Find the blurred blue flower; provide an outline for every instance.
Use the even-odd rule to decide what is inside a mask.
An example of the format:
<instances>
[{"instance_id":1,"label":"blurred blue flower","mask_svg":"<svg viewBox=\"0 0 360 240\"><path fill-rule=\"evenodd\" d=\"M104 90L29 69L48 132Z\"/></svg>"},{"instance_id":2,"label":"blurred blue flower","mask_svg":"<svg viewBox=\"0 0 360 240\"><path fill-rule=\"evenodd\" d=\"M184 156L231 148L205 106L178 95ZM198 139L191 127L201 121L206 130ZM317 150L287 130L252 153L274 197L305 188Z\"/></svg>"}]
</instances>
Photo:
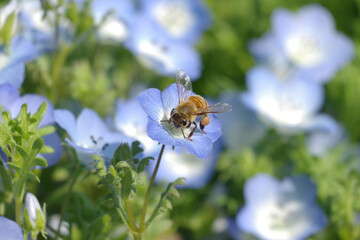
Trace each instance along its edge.
<instances>
[{"instance_id":1,"label":"blurred blue flower","mask_svg":"<svg viewBox=\"0 0 360 240\"><path fill-rule=\"evenodd\" d=\"M64 17L66 8L63 4L56 12L53 10L48 10L46 14L41 2L37 0L20 0L21 7L19 11L19 19L20 31L21 35L33 42L37 48L37 50L40 54L46 52L54 50L55 45L62 41L67 41L72 38L74 34L74 30L71 26L70 21ZM58 26L56 29L56 13L58 16ZM51 4L55 4L55 1L47 1Z\"/></svg>"},{"instance_id":2,"label":"blurred blue flower","mask_svg":"<svg viewBox=\"0 0 360 240\"><path fill-rule=\"evenodd\" d=\"M221 122L212 114L209 115L210 123L206 128L207 134L202 133L200 130L196 131L193 136L191 141L184 137L181 128L176 128L172 123L162 122L160 121L169 119L171 110L178 105L178 94L176 84L172 84L162 92L157 89L148 89L140 93L137 98L145 112L148 114L147 132L149 137L162 144L173 146L181 146L185 148L188 153L196 155L199 158L207 158L211 152L213 142L214 142L221 136ZM190 133L191 129L187 128L182 129L186 137Z\"/></svg>"},{"instance_id":3,"label":"blurred blue flower","mask_svg":"<svg viewBox=\"0 0 360 240\"><path fill-rule=\"evenodd\" d=\"M340 141L343 134L343 128L330 116L326 114L318 113L323 104L324 98L323 88L320 83L311 80L303 75L292 75L292 77L287 79L280 79L270 70L264 67L255 67L248 71L246 79L248 88L248 91L240 95L241 101L248 107L260 115L266 124L276 128L280 132L286 134L290 134L302 132L308 133L307 142L308 151L315 156L320 156L325 153L337 143Z\"/></svg>"},{"instance_id":4,"label":"blurred blue flower","mask_svg":"<svg viewBox=\"0 0 360 240\"><path fill-rule=\"evenodd\" d=\"M318 83L311 80L303 76L297 75L292 76L292 78L286 80L277 78L275 74L265 67L254 67L247 72L246 80L248 91L245 93L241 94L241 99L245 105L261 115L268 124L275 126L279 131L290 132L296 130L302 130L308 126L322 106L324 99L324 94L322 86Z\"/></svg>"},{"instance_id":5,"label":"blurred blue flower","mask_svg":"<svg viewBox=\"0 0 360 240\"><path fill-rule=\"evenodd\" d=\"M131 22L133 17L135 13L135 6L131 0L93 0L91 6L93 14L94 22L98 27L97 31L97 35L100 40L104 41L117 42L121 42L125 40L128 36L128 23Z\"/></svg>"},{"instance_id":6,"label":"blurred blue flower","mask_svg":"<svg viewBox=\"0 0 360 240\"><path fill-rule=\"evenodd\" d=\"M220 101L228 103L232 106L232 111L228 113L224 114L219 114L218 117L222 124L222 132L223 130L222 138L226 147L232 149L241 151L243 148L251 146L255 144L263 137L266 132L267 128L259 119L254 112L248 109L240 100L237 92L224 92L221 96Z\"/></svg>"},{"instance_id":7,"label":"blurred blue flower","mask_svg":"<svg viewBox=\"0 0 360 240\"><path fill-rule=\"evenodd\" d=\"M175 40L177 40L191 44L196 42L210 25L212 21L210 13L205 3L201 0L155 0L151 1L145 0L141 0L141 6L144 14L148 16L153 21L160 26L161 30Z\"/></svg>"},{"instance_id":8,"label":"blurred blue flower","mask_svg":"<svg viewBox=\"0 0 360 240\"><path fill-rule=\"evenodd\" d=\"M130 23L129 30L129 38L125 41L125 45L139 60L143 65L155 71L160 74L167 76L174 76L179 69L183 69L193 79L200 78L202 65L199 53L189 44L179 41L175 41L164 33L160 27L145 16L139 15Z\"/></svg>"},{"instance_id":9,"label":"blurred blue flower","mask_svg":"<svg viewBox=\"0 0 360 240\"><path fill-rule=\"evenodd\" d=\"M142 108L136 98L126 100L122 99L117 100L114 121L114 127L119 131L127 136L135 139L139 141L144 149L144 154L147 156L151 156L156 157L160 150L158 143L150 138L147 134L147 128L148 116Z\"/></svg>"},{"instance_id":10,"label":"blurred blue flower","mask_svg":"<svg viewBox=\"0 0 360 240\"><path fill-rule=\"evenodd\" d=\"M155 180L157 182L163 181L166 182L170 182L174 181L178 178L184 177L186 185L181 186L181 188L201 188L205 186L210 180L214 172L215 166L219 156L221 149L221 145L218 141L217 143L215 143L210 155L206 158L198 158L195 156L186 152L183 148L175 148L174 150L168 149L164 151L160 166ZM148 169L147 169L149 173L152 173L155 167L155 161L151 161Z\"/></svg>"},{"instance_id":11,"label":"blurred blue flower","mask_svg":"<svg viewBox=\"0 0 360 240\"><path fill-rule=\"evenodd\" d=\"M263 39L253 41L250 45L250 51L254 54L257 59L270 65L276 69L276 72L283 72L285 68L290 68L290 71L300 71L317 81L322 83L330 80L336 73L341 68L353 58L355 52L353 42L346 36L336 31L334 20L328 10L321 6L316 4L312 4L301 8L298 12L294 13L282 8L275 10L272 16L272 28L271 32L266 34Z\"/></svg>"},{"instance_id":12,"label":"blurred blue flower","mask_svg":"<svg viewBox=\"0 0 360 240\"><path fill-rule=\"evenodd\" d=\"M39 128L46 126L53 125L55 122L53 116L53 105L47 98L40 95L32 94L26 94L21 97L18 90L8 83L0 85L0 104L3 108L3 110L9 111L12 117L16 118L20 112L21 106L26 103L28 112L34 114L43 102L47 101L47 110L42 120L39 125ZM62 151L61 140L55 132L50 134L43 137L45 145L51 146L54 150L54 153L44 154L39 154L47 160L48 166L52 166L60 159L62 155Z\"/></svg>"},{"instance_id":13,"label":"blurred blue flower","mask_svg":"<svg viewBox=\"0 0 360 240\"><path fill-rule=\"evenodd\" d=\"M24 238L20 226L14 221L2 216L0 216L0 235L2 239L11 240L23 240Z\"/></svg>"},{"instance_id":14,"label":"blurred blue flower","mask_svg":"<svg viewBox=\"0 0 360 240\"><path fill-rule=\"evenodd\" d=\"M236 220L238 228L243 231L252 234L261 239L272 240L298 240L305 239L309 236L318 232L327 225L327 219L322 210L316 204L316 188L309 178L304 176L290 177L280 181L267 174L260 173L246 181L244 189L245 205L238 213Z\"/></svg>"},{"instance_id":15,"label":"blurred blue flower","mask_svg":"<svg viewBox=\"0 0 360 240\"><path fill-rule=\"evenodd\" d=\"M102 156L108 165L117 147L123 142L132 142L132 139L119 133L111 132L98 114L92 109L84 108L76 120L74 115L69 110L63 109L58 109L54 111L55 122L68 133L70 139L66 138L67 143L76 150L79 160L86 166L91 169L93 168L94 160L90 158L91 155L96 154Z\"/></svg>"},{"instance_id":16,"label":"blurred blue flower","mask_svg":"<svg viewBox=\"0 0 360 240\"><path fill-rule=\"evenodd\" d=\"M33 59L36 57L37 53L35 46L29 41L21 37L17 36L12 39L10 46L9 52L8 53L4 45L0 45L0 84L6 83L10 83L16 88L20 88L21 85L24 79L25 73L25 62Z\"/></svg>"}]
</instances>

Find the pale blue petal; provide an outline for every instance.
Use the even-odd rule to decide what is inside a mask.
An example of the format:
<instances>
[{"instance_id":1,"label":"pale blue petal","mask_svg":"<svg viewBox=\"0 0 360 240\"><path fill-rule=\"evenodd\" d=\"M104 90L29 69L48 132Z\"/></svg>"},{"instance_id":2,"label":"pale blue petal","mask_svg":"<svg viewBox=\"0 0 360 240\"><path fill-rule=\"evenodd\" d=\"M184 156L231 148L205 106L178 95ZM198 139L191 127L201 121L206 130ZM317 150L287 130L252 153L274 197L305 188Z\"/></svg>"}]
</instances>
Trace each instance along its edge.
<instances>
[{"instance_id":1,"label":"pale blue petal","mask_svg":"<svg viewBox=\"0 0 360 240\"><path fill-rule=\"evenodd\" d=\"M2 216L0 216L0 235L2 239L11 240L23 240L24 238L20 226L14 221Z\"/></svg>"},{"instance_id":2,"label":"pale blue petal","mask_svg":"<svg viewBox=\"0 0 360 240\"><path fill-rule=\"evenodd\" d=\"M201 135L193 135L191 139L194 141L191 141L186 138L178 138L176 139L179 144L176 145L180 145L184 146L187 151L188 152L195 155L199 158L207 158L211 152L212 148L212 141L208 138Z\"/></svg>"},{"instance_id":3,"label":"pale blue petal","mask_svg":"<svg viewBox=\"0 0 360 240\"><path fill-rule=\"evenodd\" d=\"M171 136L161 125L153 120L149 117L148 120L147 128L148 136L155 141L158 141L159 143L171 146L177 146L181 144Z\"/></svg>"},{"instance_id":4,"label":"pale blue petal","mask_svg":"<svg viewBox=\"0 0 360 240\"><path fill-rule=\"evenodd\" d=\"M47 101L47 109L45 114L39 125L39 127L50 125L54 123L53 112L53 106L51 102L45 97L40 95L32 94L26 94L16 100L11 107L11 113L13 117L16 117L20 112L21 106L26 103L27 105L27 109L29 113L33 114L37 111L41 104L42 104Z\"/></svg>"},{"instance_id":5,"label":"pale blue petal","mask_svg":"<svg viewBox=\"0 0 360 240\"><path fill-rule=\"evenodd\" d=\"M108 129L102 118L93 110L88 108L84 108L80 114L77 119L76 130L76 142L87 142L91 141L91 136L94 136L96 138L101 137L108 132Z\"/></svg>"},{"instance_id":6,"label":"pale blue petal","mask_svg":"<svg viewBox=\"0 0 360 240\"><path fill-rule=\"evenodd\" d=\"M54 165L58 162L62 155L63 151L62 143L60 138L56 132L53 133L42 137L44 140L44 144L49 146L53 148L54 150L54 152L50 154L41 154L41 156L45 158L47 160L48 166L50 166Z\"/></svg>"},{"instance_id":7,"label":"pale blue petal","mask_svg":"<svg viewBox=\"0 0 360 240\"><path fill-rule=\"evenodd\" d=\"M11 44L10 49L10 54L9 65L11 64L15 64L21 62L25 62L34 59L37 55L37 50L35 46L30 41L25 38L21 37L14 37Z\"/></svg>"},{"instance_id":8,"label":"pale blue petal","mask_svg":"<svg viewBox=\"0 0 360 240\"><path fill-rule=\"evenodd\" d=\"M275 199L276 197L280 192L280 182L276 179L270 175L265 173L259 173L250 179L245 183L244 190L244 195L245 201L249 204L253 205L262 204L265 200L265 202L269 200L270 199Z\"/></svg>"},{"instance_id":9,"label":"pale blue petal","mask_svg":"<svg viewBox=\"0 0 360 240\"><path fill-rule=\"evenodd\" d=\"M10 66L8 66L0 70L0 84L6 83L10 83L12 85L16 88L20 88L24 80L25 72L25 64L23 63L16 63L18 64L13 64Z\"/></svg>"},{"instance_id":10,"label":"pale blue petal","mask_svg":"<svg viewBox=\"0 0 360 240\"><path fill-rule=\"evenodd\" d=\"M9 83L5 83L0 85L0 105L2 105L3 109L4 110L9 109L13 102L20 97L20 93L19 92L14 86Z\"/></svg>"},{"instance_id":11,"label":"pale blue petal","mask_svg":"<svg viewBox=\"0 0 360 240\"><path fill-rule=\"evenodd\" d=\"M178 94L176 83L172 84L166 88L165 88L161 94L161 98L163 103L163 108L164 108L167 115L168 115L167 118L171 117L170 116L171 110L176 107L179 103L179 99Z\"/></svg>"},{"instance_id":12,"label":"pale blue petal","mask_svg":"<svg viewBox=\"0 0 360 240\"><path fill-rule=\"evenodd\" d=\"M148 114L151 119L157 122L158 122L163 119L167 119L168 117L164 111L163 105L161 97L161 93L158 89L152 88L153 89L148 89L140 93L137 97L137 99L145 112Z\"/></svg>"},{"instance_id":13,"label":"pale blue petal","mask_svg":"<svg viewBox=\"0 0 360 240\"><path fill-rule=\"evenodd\" d=\"M68 133L71 139L75 141L77 137L76 132L76 121L74 116L69 110L65 109L56 109L54 112L54 116L56 123Z\"/></svg>"}]
</instances>

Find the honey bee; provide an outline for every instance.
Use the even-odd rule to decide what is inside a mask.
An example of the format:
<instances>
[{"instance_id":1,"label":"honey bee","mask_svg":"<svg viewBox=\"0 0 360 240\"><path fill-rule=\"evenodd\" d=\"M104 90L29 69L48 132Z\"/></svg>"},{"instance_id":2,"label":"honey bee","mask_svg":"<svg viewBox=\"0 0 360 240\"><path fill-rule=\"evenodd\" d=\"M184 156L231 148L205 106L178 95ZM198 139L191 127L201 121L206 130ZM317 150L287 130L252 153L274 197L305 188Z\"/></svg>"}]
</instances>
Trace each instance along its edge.
<instances>
[{"instance_id":1,"label":"honey bee","mask_svg":"<svg viewBox=\"0 0 360 240\"><path fill-rule=\"evenodd\" d=\"M192 86L191 81L189 77L184 71L181 70L177 72L176 79L176 83L178 94L178 99L179 101L177 106L171 110L170 116L169 120L163 120L160 122L166 122L174 124L175 128L181 128L182 133L184 138L186 138L183 129L185 128L189 128L194 125L190 133L187 137L188 140L193 141L191 138L195 132L198 126L195 120L197 117L201 117L200 124L200 129L205 135L206 133L204 127L210 124L210 119L207 114L214 113L223 113L231 111L231 105L227 103L220 102L210 106L206 100L202 96L198 95L192 95Z\"/></svg>"}]
</instances>

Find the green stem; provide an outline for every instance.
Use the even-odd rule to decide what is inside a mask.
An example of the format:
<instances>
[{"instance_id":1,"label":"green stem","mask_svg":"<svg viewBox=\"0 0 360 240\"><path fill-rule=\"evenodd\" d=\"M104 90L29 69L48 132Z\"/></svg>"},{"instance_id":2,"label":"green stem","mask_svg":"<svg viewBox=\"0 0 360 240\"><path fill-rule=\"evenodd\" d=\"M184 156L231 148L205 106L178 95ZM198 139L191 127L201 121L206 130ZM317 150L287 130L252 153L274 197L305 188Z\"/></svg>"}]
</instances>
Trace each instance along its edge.
<instances>
[{"instance_id":1,"label":"green stem","mask_svg":"<svg viewBox=\"0 0 360 240\"><path fill-rule=\"evenodd\" d=\"M15 198L15 219L19 226L21 227L22 225L22 216L23 200L23 192L24 192L22 189L20 196L18 197L17 195Z\"/></svg>"},{"instance_id":2,"label":"green stem","mask_svg":"<svg viewBox=\"0 0 360 240\"><path fill-rule=\"evenodd\" d=\"M131 231L136 232L137 232L138 228L137 228L134 216L132 209L131 204L129 201L129 199L124 199L124 203L126 212L129 219L129 224L131 228Z\"/></svg>"},{"instance_id":3,"label":"green stem","mask_svg":"<svg viewBox=\"0 0 360 240\"><path fill-rule=\"evenodd\" d=\"M60 214L60 219L58 227L57 225L56 238L54 239L58 239L58 236L60 236L60 232L61 224L63 220L65 210L70 199L71 194L74 186L77 180L80 175L81 170L79 161L78 163L77 161L76 170L75 168L75 173L73 174L73 178L70 184L69 188L62 206Z\"/></svg>"},{"instance_id":4,"label":"green stem","mask_svg":"<svg viewBox=\"0 0 360 240\"><path fill-rule=\"evenodd\" d=\"M150 198L151 191L153 186L156 175L158 171L161 159L165 148L165 144L163 144L160 151L155 168L150 181L145 197L144 204L141 213L140 224L139 229L142 233L145 229L145 219L148 205Z\"/></svg>"}]
</instances>

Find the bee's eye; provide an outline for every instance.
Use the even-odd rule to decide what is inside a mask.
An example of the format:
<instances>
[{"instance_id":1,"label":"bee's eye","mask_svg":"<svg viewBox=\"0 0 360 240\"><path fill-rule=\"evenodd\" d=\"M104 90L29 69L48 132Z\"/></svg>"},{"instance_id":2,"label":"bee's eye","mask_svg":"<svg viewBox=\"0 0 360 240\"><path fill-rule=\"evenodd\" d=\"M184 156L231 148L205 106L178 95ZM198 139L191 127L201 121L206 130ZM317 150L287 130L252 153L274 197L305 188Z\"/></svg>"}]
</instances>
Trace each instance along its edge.
<instances>
[{"instance_id":1,"label":"bee's eye","mask_svg":"<svg viewBox=\"0 0 360 240\"><path fill-rule=\"evenodd\" d=\"M183 118L182 117L181 121L183 124L184 126L186 124L186 120Z\"/></svg>"},{"instance_id":2,"label":"bee's eye","mask_svg":"<svg viewBox=\"0 0 360 240\"><path fill-rule=\"evenodd\" d=\"M178 114L176 112L174 115L173 113L173 117L177 118L178 116Z\"/></svg>"}]
</instances>

